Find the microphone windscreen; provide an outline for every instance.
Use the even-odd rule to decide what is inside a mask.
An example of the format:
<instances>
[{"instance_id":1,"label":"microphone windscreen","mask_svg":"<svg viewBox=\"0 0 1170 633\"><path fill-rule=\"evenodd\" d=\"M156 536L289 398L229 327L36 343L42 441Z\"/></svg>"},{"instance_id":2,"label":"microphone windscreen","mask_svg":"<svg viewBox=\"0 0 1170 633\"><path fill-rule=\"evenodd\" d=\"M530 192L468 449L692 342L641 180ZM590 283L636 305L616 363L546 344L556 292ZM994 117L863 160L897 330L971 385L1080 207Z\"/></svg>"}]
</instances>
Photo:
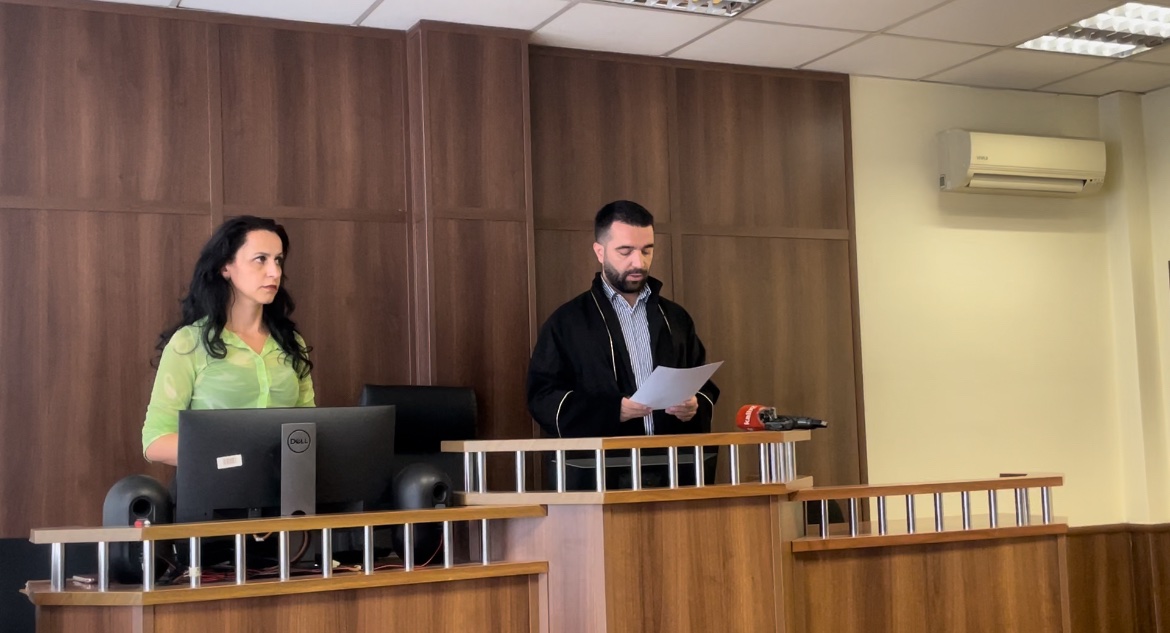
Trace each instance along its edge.
<instances>
[{"instance_id":1,"label":"microphone windscreen","mask_svg":"<svg viewBox=\"0 0 1170 633\"><path fill-rule=\"evenodd\" d=\"M761 405L744 405L739 410L736 417L736 425L743 430L750 431L759 431L765 429L765 425L761 418L761 414L772 409Z\"/></svg>"}]
</instances>

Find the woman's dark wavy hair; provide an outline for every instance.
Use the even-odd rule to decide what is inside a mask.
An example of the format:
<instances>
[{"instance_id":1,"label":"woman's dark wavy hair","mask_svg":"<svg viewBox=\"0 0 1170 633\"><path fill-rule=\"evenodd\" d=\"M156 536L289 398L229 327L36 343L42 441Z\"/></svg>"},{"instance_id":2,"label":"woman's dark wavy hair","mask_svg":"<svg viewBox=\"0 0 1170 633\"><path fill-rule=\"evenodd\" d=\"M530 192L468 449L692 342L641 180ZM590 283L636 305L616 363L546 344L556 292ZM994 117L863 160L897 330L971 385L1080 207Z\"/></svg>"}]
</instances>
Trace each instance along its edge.
<instances>
[{"instance_id":1,"label":"woman's dark wavy hair","mask_svg":"<svg viewBox=\"0 0 1170 633\"><path fill-rule=\"evenodd\" d=\"M226 348L221 334L226 326L232 295L232 283L222 275L223 268L234 260L237 252L245 242L248 234L253 231L270 231L279 236L286 258L289 251L289 240L285 229L273 220L251 216L240 216L224 221L201 250L187 294L181 301L182 318L179 322L161 333L156 348L161 352L175 332L206 317L207 325L202 331L202 342L211 357L221 359L226 356ZM296 306L285 286L287 275L283 275L273 302L263 307L262 318L271 335L290 359L294 370L301 379L311 372L313 364L307 356L312 349L297 342L296 324L290 317Z\"/></svg>"}]
</instances>

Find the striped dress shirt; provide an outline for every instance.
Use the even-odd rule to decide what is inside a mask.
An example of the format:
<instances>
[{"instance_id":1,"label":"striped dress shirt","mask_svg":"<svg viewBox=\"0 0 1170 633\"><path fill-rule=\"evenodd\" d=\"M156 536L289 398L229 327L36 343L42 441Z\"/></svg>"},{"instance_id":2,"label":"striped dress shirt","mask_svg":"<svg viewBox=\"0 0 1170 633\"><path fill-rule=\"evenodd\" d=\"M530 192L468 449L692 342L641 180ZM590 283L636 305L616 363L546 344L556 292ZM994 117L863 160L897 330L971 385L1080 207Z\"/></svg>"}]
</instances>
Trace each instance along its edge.
<instances>
[{"instance_id":1,"label":"striped dress shirt","mask_svg":"<svg viewBox=\"0 0 1170 633\"><path fill-rule=\"evenodd\" d=\"M633 306L609 284L603 275L603 287L619 319L637 385L640 387L653 371L653 361L647 314L647 302L651 294L649 284L644 286ZM654 435L653 413L642 418L646 435Z\"/></svg>"}]
</instances>

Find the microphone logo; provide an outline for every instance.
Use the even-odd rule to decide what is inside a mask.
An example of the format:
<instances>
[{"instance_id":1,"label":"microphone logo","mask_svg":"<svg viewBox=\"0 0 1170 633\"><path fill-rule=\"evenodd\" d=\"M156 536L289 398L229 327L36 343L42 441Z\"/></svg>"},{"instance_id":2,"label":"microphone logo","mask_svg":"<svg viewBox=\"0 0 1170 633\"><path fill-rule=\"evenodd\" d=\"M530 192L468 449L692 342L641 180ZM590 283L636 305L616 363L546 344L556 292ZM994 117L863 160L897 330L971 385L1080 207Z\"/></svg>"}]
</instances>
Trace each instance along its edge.
<instances>
[{"instance_id":1,"label":"microphone logo","mask_svg":"<svg viewBox=\"0 0 1170 633\"><path fill-rule=\"evenodd\" d=\"M761 421L761 413L764 408L760 405L745 405L739 409L737 416L737 424L741 429L751 431L764 429L764 425Z\"/></svg>"}]
</instances>

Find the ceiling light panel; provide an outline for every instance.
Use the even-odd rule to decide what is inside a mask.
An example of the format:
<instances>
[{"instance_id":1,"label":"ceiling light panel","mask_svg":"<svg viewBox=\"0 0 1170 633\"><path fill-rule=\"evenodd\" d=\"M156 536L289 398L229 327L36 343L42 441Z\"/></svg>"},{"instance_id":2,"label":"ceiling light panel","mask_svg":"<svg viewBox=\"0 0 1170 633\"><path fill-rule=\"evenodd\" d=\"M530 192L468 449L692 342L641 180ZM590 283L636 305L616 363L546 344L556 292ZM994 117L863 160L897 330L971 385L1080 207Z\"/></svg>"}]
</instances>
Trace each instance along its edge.
<instances>
[{"instance_id":1,"label":"ceiling light panel","mask_svg":"<svg viewBox=\"0 0 1170 633\"><path fill-rule=\"evenodd\" d=\"M694 13L724 17L733 17L739 13L764 0L601 0L607 2Z\"/></svg>"},{"instance_id":2,"label":"ceiling light panel","mask_svg":"<svg viewBox=\"0 0 1170 633\"><path fill-rule=\"evenodd\" d=\"M1129 3L1079 22L1075 26L1093 29L1140 35L1156 36L1162 38L1170 37L1170 8L1140 3Z\"/></svg>"},{"instance_id":3,"label":"ceiling light panel","mask_svg":"<svg viewBox=\"0 0 1170 633\"><path fill-rule=\"evenodd\" d=\"M1170 36L1170 7L1131 2L1067 26L1022 44L1018 48L1083 55L1117 58L1125 58L1161 46Z\"/></svg>"}]
</instances>

